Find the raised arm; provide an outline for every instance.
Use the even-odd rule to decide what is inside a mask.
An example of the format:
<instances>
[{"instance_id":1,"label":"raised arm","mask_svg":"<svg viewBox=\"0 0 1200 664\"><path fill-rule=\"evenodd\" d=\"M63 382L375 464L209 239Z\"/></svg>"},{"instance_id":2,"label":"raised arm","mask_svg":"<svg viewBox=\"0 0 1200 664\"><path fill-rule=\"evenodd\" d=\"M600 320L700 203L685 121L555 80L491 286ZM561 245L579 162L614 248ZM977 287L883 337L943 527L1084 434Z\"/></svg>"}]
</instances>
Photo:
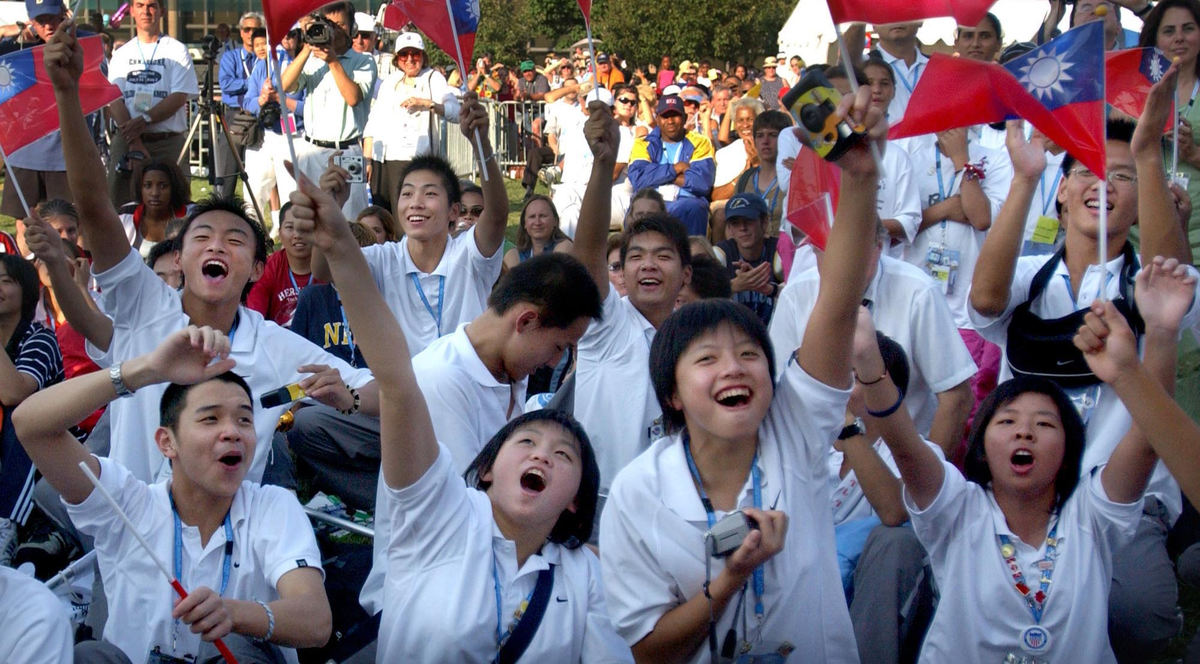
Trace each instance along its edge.
<instances>
[{"instance_id":1,"label":"raised arm","mask_svg":"<svg viewBox=\"0 0 1200 664\"><path fill-rule=\"evenodd\" d=\"M1196 283L1185 267L1174 260L1157 257L1138 274L1135 290L1137 305L1146 325L1144 340L1145 362L1140 364L1137 355L1137 341L1123 317L1111 302L1095 302L1075 338L1075 343L1096 375L1111 385L1133 415L1135 423L1114 451L1103 471L1101 480L1110 500L1128 503L1138 499L1143 493L1157 457L1146 436L1152 431L1156 442L1164 443L1174 463L1168 462L1168 467L1181 483L1186 479L1191 483L1200 477L1188 468L1195 463L1195 437L1188 446L1186 438L1161 438L1166 427L1174 437L1180 433L1169 426L1170 419L1160 422L1146 417L1149 411L1141 402L1141 395L1169 397L1174 388L1176 350L1180 323L1195 297ZM1191 447L1186 454L1179 453Z\"/></svg>"},{"instance_id":2,"label":"raised arm","mask_svg":"<svg viewBox=\"0 0 1200 664\"><path fill-rule=\"evenodd\" d=\"M72 275L70 261L63 248L59 234L32 209L26 221L26 243L30 250L45 266L50 277L52 290L57 304L68 323L98 349L107 350L111 342L113 331L113 322L96 308Z\"/></svg>"},{"instance_id":3,"label":"raised arm","mask_svg":"<svg viewBox=\"0 0 1200 664\"><path fill-rule=\"evenodd\" d=\"M77 465L85 460L93 473L99 475L100 463L69 433L68 428L83 420L94 411L118 398L108 372L100 371L79 376L37 392L24 401L13 414L13 422L18 438L37 468L68 503L79 504L91 494L93 486ZM118 364L125 385L132 391L161 382L191 384L203 381L233 368L234 361L228 358L229 341L222 333L207 327L189 327L169 335L153 352Z\"/></svg>"},{"instance_id":4,"label":"raised arm","mask_svg":"<svg viewBox=\"0 0 1200 664\"><path fill-rule=\"evenodd\" d=\"M466 93L461 104L459 124L463 135L475 146L477 137L484 153L479 156L486 174L482 183L484 211L477 221L473 231L476 244L482 256L491 256L502 247L507 221L509 202L497 156L488 139L488 114L474 93Z\"/></svg>"},{"instance_id":5,"label":"raised arm","mask_svg":"<svg viewBox=\"0 0 1200 664\"><path fill-rule=\"evenodd\" d=\"M333 198L298 173L297 189L291 196L297 231L313 233L314 244L321 248L336 283L342 284L339 293L349 324L355 331L355 340L372 370L379 388L381 428L381 453L383 477L389 488L400 489L415 483L436 460L438 448L428 408L416 381L404 336L399 324L389 312L381 294L376 286L365 259L338 205ZM498 182L500 175L497 170L494 176Z\"/></svg>"},{"instance_id":6,"label":"raised arm","mask_svg":"<svg viewBox=\"0 0 1200 664\"><path fill-rule=\"evenodd\" d=\"M1008 307L1011 286L1021 248L1025 222L1039 181L1046 167L1045 148L1042 139L1025 140L1021 121L1008 121L1006 142L1013 165L1014 173L1008 196L984 241L971 279L970 306L984 316L998 316Z\"/></svg>"},{"instance_id":7,"label":"raised arm","mask_svg":"<svg viewBox=\"0 0 1200 664\"><path fill-rule=\"evenodd\" d=\"M1147 264L1156 256L1174 258L1185 264L1193 261L1186 234L1178 222L1173 197L1168 188L1169 174L1165 172L1161 134L1161 128L1167 124L1172 114L1173 96L1177 81L1179 64L1174 62L1164 76L1152 87L1142 114L1138 121L1131 143L1137 176L1138 204L1138 223L1140 243L1140 256L1143 264Z\"/></svg>"},{"instance_id":8,"label":"raised arm","mask_svg":"<svg viewBox=\"0 0 1200 664\"><path fill-rule=\"evenodd\" d=\"M857 310L867 285L867 268L875 237L878 166L865 141L841 157L836 164L842 169L842 192L825 251L818 295L800 347L796 352L797 359L806 372L823 383L840 388L849 386L852 347ZM857 96L843 98L837 112L839 117L853 124L864 124L871 135L868 140L882 139L887 129L880 109L870 107L870 91L861 87Z\"/></svg>"},{"instance_id":9,"label":"raised arm","mask_svg":"<svg viewBox=\"0 0 1200 664\"><path fill-rule=\"evenodd\" d=\"M584 133L593 154L592 170L581 205L579 219L571 254L586 266L603 299L607 296L609 289L606 248L611 209L611 191L613 184L613 172L620 140L618 123L602 101L591 101L589 107L589 115L584 126Z\"/></svg>"},{"instance_id":10,"label":"raised arm","mask_svg":"<svg viewBox=\"0 0 1200 664\"><path fill-rule=\"evenodd\" d=\"M92 252L94 271L102 272L114 266L128 254L131 250L120 220L109 196L105 169L94 141L86 124L80 101L78 82L83 70L83 50L74 34L74 21L63 21L45 47L43 58L47 74L53 84L60 125L68 182L79 211L80 230Z\"/></svg>"}]
</instances>

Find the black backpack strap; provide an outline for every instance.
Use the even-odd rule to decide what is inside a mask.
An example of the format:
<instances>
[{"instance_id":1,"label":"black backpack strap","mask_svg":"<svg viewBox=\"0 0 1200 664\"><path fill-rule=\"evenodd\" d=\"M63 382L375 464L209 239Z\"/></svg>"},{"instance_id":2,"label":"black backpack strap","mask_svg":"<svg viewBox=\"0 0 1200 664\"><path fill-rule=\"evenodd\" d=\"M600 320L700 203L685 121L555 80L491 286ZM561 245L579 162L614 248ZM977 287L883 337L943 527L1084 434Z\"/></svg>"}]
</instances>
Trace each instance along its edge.
<instances>
[{"instance_id":1,"label":"black backpack strap","mask_svg":"<svg viewBox=\"0 0 1200 664\"><path fill-rule=\"evenodd\" d=\"M1030 303L1039 297L1056 270L1058 263L1064 259L1065 251L1065 245L1057 250L1052 256L1038 271L1030 282L1029 291L1026 303Z\"/></svg>"},{"instance_id":2,"label":"black backpack strap","mask_svg":"<svg viewBox=\"0 0 1200 664\"><path fill-rule=\"evenodd\" d=\"M518 661L530 644L544 616L553 585L554 564L539 572L531 599L525 611L511 634L493 660L493 664L514 664Z\"/></svg>"}]
</instances>

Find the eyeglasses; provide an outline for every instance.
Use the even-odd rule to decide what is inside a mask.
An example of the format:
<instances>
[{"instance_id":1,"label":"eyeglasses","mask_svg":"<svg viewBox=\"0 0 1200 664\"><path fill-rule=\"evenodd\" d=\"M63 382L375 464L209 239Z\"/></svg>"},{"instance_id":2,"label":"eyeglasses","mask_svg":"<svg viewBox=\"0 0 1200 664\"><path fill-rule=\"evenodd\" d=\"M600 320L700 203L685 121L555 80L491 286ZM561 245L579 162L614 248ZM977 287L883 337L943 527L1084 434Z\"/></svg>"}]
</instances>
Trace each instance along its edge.
<instances>
[{"instance_id":1,"label":"eyeglasses","mask_svg":"<svg viewBox=\"0 0 1200 664\"><path fill-rule=\"evenodd\" d=\"M1123 171L1116 171L1108 173L1107 180L1115 184L1126 185L1132 184L1137 182L1137 176L1133 174ZM1099 178L1088 168L1081 166L1077 166L1068 171L1069 175L1078 177L1083 180L1088 181L1093 181Z\"/></svg>"},{"instance_id":2,"label":"eyeglasses","mask_svg":"<svg viewBox=\"0 0 1200 664\"><path fill-rule=\"evenodd\" d=\"M617 102L624 104L635 104L637 100L634 98L617 98Z\"/></svg>"},{"instance_id":3,"label":"eyeglasses","mask_svg":"<svg viewBox=\"0 0 1200 664\"><path fill-rule=\"evenodd\" d=\"M481 215L484 210L483 206L474 206L466 208L466 213L470 216L477 217L481 216Z\"/></svg>"},{"instance_id":4,"label":"eyeglasses","mask_svg":"<svg viewBox=\"0 0 1200 664\"><path fill-rule=\"evenodd\" d=\"M401 59L420 59L422 55L422 52L413 50L409 51L402 51L396 55Z\"/></svg>"},{"instance_id":5,"label":"eyeglasses","mask_svg":"<svg viewBox=\"0 0 1200 664\"><path fill-rule=\"evenodd\" d=\"M616 272L620 271L622 267L622 263L618 261L619 262L612 262L607 265L609 272Z\"/></svg>"}]
</instances>

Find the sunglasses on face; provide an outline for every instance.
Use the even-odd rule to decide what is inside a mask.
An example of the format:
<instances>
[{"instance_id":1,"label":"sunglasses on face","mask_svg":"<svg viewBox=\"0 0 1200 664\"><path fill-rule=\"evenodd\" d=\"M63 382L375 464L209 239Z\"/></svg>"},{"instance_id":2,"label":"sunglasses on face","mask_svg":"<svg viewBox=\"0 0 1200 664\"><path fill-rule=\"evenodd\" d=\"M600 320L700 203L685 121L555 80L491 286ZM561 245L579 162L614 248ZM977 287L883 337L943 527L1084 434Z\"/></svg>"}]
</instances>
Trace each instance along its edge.
<instances>
[{"instance_id":1,"label":"sunglasses on face","mask_svg":"<svg viewBox=\"0 0 1200 664\"><path fill-rule=\"evenodd\" d=\"M477 217L481 216L484 209L483 206L473 206L468 208L464 211L470 216Z\"/></svg>"},{"instance_id":2,"label":"sunglasses on face","mask_svg":"<svg viewBox=\"0 0 1200 664\"><path fill-rule=\"evenodd\" d=\"M618 98L617 101L623 104L635 104L637 99L632 98Z\"/></svg>"}]
</instances>

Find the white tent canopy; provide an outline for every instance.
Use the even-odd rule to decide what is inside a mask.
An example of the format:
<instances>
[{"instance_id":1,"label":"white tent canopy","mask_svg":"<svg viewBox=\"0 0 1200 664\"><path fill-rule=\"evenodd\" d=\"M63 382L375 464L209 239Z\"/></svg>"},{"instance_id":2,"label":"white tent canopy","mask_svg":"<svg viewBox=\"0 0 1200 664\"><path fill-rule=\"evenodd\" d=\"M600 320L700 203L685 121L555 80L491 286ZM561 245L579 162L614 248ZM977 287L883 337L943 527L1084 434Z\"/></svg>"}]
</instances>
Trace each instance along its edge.
<instances>
[{"instance_id":1,"label":"white tent canopy","mask_svg":"<svg viewBox=\"0 0 1200 664\"><path fill-rule=\"evenodd\" d=\"M836 39L826 0L800 0L779 33L778 40L779 52L788 56L799 55L809 64L826 62L830 47ZM990 9L1000 19L1004 34L1004 44L1028 40L1037 32L1049 9L1048 3L1040 0L1000 0ZM940 41L950 44L954 42L955 20L948 18L926 19L917 35L922 43L931 44ZM1124 27L1135 31L1140 30L1141 20L1125 10L1122 14ZM1060 28L1066 29L1066 16Z\"/></svg>"}]
</instances>

